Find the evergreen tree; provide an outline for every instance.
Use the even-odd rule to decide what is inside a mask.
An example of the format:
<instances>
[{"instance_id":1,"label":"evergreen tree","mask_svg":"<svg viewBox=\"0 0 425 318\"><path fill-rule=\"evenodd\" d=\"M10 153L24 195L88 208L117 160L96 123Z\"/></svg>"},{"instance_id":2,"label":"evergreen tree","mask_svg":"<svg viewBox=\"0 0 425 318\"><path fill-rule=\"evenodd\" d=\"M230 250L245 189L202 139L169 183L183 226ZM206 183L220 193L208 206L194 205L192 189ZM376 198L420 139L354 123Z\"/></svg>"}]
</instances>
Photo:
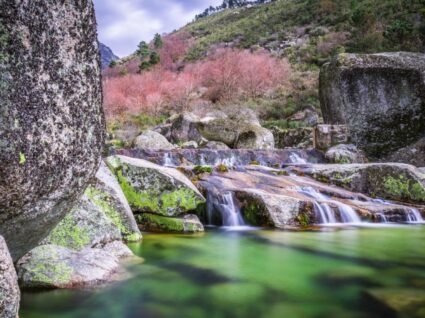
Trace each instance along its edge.
<instances>
[{"instance_id":1,"label":"evergreen tree","mask_svg":"<svg viewBox=\"0 0 425 318\"><path fill-rule=\"evenodd\" d=\"M163 41L161 35L157 33L156 35L155 33L153 44L154 42L154 47L157 49L161 49L163 46Z\"/></svg>"},{"instance_id":2,"label":"evergreen tree","mask_svg":"<svg viewBox=\"0 0 425 318\"><path fill-rule=\"evenodd\" d=\"M148 44L144 41L141 41L138 46L136 53L140 58L142 60L147 57L148 57L150 53Z\"/></svg>"}]
</instances>

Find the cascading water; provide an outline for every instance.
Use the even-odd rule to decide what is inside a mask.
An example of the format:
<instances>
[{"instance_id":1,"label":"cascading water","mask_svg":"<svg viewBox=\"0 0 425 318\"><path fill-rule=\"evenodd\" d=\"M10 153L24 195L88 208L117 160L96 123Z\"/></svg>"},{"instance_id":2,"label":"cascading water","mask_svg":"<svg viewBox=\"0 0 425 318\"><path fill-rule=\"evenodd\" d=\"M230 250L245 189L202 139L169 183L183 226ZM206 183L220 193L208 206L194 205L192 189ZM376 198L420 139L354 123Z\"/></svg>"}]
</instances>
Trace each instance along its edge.
<instances>
[{"instance_id":1,"label":"cascading water","mask_svg":"<svg viewBox=\"0 0 425 318\"><path fill-rule=\"evenodd\" d=\"M307 161L299 156L297 153L291 153L289 157L289 161L290 159L291 163L298 164L307 164Z\"/></svg>"},{"instance_id":2,"label":"cascading water","mask_svg":"<svg viewBox=\"0 0 425 318\"><path fill-rule=\"evenodd\" d=\"M342 223L351 223L349 224L361 223L361 219L357 214L354 209L347 205L337 201L332 200L328 197L320 193L314 189L310 187L304 187L299 192L312 198L317 201L313 202L315 212L319 219L321 224L335 224L337 223L334 209L329 205L331 204L337 207L339 212Z\"/></svg>"},{"instance_id":3,"label":"cascading water","mask_svg":"<svg viewBox=\"0 0 425 318\"><path fill-rule=\"evenodd\" d=\"M165 152L163 156L163 165L166 167L173 167L174 165L173 160L170 153L169 152Z\"/></svg>"},{"instance_id":4,"label":"cascading water","mask_svg":"<svg viewBox=\"0 0 425 318\"><path fill-rule=\"evenodd\" d=\"M214 191L209 191L207 201L208 201L207 208L207 220L209 224L213 224L213 215L215 211L219 212L221 216L222 224L224 226L232 227L245 226L245 223L242 217L241 212L238 206L235 201L234 194L231 192L227 192L220 194Z\"/></svg>"},{"instance_id":5,"label":"cascading water","mask_svg":"<svg viewBox=\"0 0 425 318\"><path fill-rule=\"evenodd\" d=\"M424 223L424 220L420 213L418 209L414 208L409 208L406 212L407 222L412 223Z\"/></svg>"}]
</instances>

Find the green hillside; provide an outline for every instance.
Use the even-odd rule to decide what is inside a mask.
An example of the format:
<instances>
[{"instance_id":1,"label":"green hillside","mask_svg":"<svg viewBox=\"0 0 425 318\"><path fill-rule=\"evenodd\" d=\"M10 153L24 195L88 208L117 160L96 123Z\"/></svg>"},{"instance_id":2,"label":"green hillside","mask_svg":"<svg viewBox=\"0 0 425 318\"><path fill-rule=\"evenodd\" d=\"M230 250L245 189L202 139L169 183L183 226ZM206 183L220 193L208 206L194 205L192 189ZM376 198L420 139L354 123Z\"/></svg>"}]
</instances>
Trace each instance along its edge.
<instances>
[{"instance_id":1,"label":"green hillside","mask_svg":"<svg viewBox=\"0 0 425 318\"><path fill-rule=\"evenodd\" d=\"M287 56L293 64L303 67L307 65L319 65L329 58L333 53L344 51L349 52L364 52L371 53L383 51L425 51L425 1L420 0L278 0L271 3L248 8L228 9L197 21L188 25L183 29L196 37L196 44L188 55L188 59L197 59L203 56L211 46L221 43L229 43L234 46L245 48L256 46L264 47L281 55Z\"/></svg>"}]
</instances>

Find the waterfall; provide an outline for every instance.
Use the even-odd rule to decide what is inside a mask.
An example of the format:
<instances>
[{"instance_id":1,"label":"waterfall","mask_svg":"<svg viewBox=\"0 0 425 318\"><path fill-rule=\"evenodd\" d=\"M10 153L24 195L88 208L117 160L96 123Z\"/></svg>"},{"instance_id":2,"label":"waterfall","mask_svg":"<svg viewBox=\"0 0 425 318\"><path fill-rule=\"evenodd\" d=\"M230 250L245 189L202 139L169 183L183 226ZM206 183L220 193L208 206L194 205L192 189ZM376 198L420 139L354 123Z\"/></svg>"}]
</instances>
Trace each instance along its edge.
<instances>
[{"instance_id":1,"label":"waterfall","mask_svg":"<svg viewBox=\"0 0 425 318\"><path fill-rule=\"evenodd\" d=\"M208 191L207 216L209 224L213 224L213 215L215 211L219 212L221 216L223 226L234 227L240 226L244 226L245 223L242 217L240 209L237 204L233 192L226 192L222 194L214 191Z\"/></svg>"},{"instance_id":2,"label":"waterfall","mask_svg":"<svg viewBox=\"0 0 425 318\"><path fill-rule=\"evenodd\" d=\"M424 221L418 209L414 208L410 208L406 210L406 212L407 222L412 223L423 223Z\"/></svg>"},{"instance_id":3,"label":"waterfall","mask_svg":"<svg viewBox=\"0 0 425 318\"><path fill-rule=\"evenodd\" d=\"M312 198L316 200L313 204L314 208L314 211L318 217L320 224L334 224L338 223L336 220L335 212L330 204L337 206L340 216L342 223L348 223L352 224L357 223L361 223L361 220L353 208L341 202L332 200L328 197L315 190L314 188L308 187L303 187L299 192Z\"/></svg>"},{"instance_id":4,"label":"waterfall","mask_svg":"<svg viewBox=\"0 0 425 318\"><path fill-rule=\"evenodd\" d=\"M297 153L291 153L289 157L290 162L296 164L307 164L307 161L299 156Z\"/></svg>"},{"instance_id":5,"label":"waterfall","mask_svg":"<svg viewBox=\"0 0 425 318\"><path fill-rule=\"evenodd\" d=\"M163 165L166 167L173 167L174 165L173 160L171 154L172 153L166 152L165 152L163 156Z\"/></svg>"},{"instance_id":6,"label":"waterfall","mask_svg":"<svg viewBox=\"0 0 425 318\"><path fill-rule=\"evenodd\" d=\"M383 213L376 213L377 217L379 217L379 220L383 223L389 223L389 222L385 214Z\"/></svg>"}]
</instances>

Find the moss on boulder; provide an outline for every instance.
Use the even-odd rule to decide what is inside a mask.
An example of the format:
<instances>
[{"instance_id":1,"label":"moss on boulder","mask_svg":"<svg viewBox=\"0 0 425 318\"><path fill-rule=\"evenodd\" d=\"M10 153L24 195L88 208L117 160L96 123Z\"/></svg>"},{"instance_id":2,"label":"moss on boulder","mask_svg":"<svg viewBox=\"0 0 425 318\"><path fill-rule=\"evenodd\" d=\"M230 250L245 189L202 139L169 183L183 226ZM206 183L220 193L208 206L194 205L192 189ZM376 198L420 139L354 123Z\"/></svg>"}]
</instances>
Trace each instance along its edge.
<instances>
[{"instance_id":1,"label":"moss on boulder","mask_svg":"<svg viewBox=\"0 0 425 318\"><path fill-rule=\"evenodd\" d=\"M115 156L107 158L107 163L117 177L119 183L128 201L133 212L138 213L146 212L166 216L177 216L196 209L198 205L204 203L205 199L188 178L176 169L168 168L157 165L144 160L125 157L123 156Z\"/></svg>"},{"instance_id":2,"label":"moss on boulder","mask_svg":"<svg viewBox=\"0 0 425 318\"><path fill-rule=\"evenodd\" d=\"M145 231L156 232L163 232L190 233L203 232L204 228L202 224L196 215L192 215L188 214L183 217L168 217L147 213L143 213L137 216L137 220L141 229Z\"/></svg>"}]
</instances>

